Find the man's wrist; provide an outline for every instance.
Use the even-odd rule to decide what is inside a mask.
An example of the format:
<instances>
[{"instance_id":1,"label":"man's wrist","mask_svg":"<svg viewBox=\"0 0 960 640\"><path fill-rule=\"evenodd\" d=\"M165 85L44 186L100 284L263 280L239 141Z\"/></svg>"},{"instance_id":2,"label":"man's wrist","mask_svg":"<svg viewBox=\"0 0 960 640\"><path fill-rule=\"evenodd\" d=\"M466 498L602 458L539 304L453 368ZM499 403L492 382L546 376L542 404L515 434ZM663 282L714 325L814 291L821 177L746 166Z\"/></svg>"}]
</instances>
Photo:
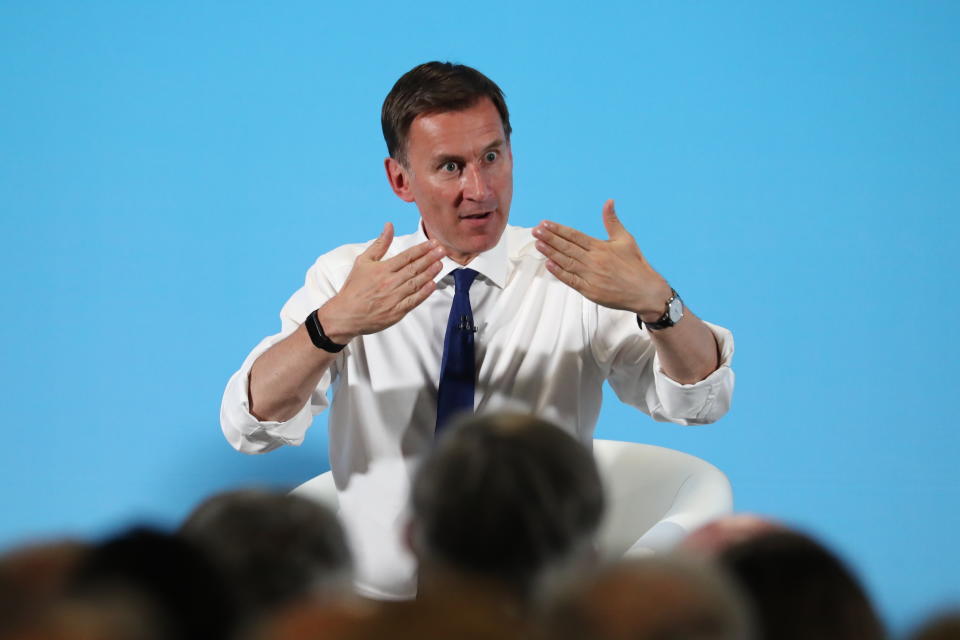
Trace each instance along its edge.
<instances>
[{"instance_id":1,"label":"man's wrist","mask_svg":"<svg viewBox=\"0 0 960 640\"><path fill-rule=\"evenodd\" d=\"M685 314L684 312L685 306L682 300L675 290L671 289L671 296L667 301L664 313L657 319L653 321L647 320L642 320L638 314L637 319L637 323L643 328L653 331L661 331L672 327L681 322Z\"/></svg>"},{"instance_id":2,"label":"man's wrist","mask_svg":"<svg viewBox=\"0 0 960 640\"><path fill-rule=\"evenodd\" d=\"M658 293L649 298L657 302L651 307L641 307L634 312L642 322L650 324L656 322L664 315L670 300L673 295L673 289L664 279Z\"/></svg>"},{"instance_id":3,"label":"man's wrist","mask_svg":"<svg viewBox=\"0 0 960 640\"><path fill-rule=\"evenodd\" d=\"M357 334L350 331L345 327L343 322L339 321L336 315L332 310L328 308L329 302L319 308L314 312L318 321L322 327L324 333L330 341L337 345L347 345Z\"/></svg>"}]
</instances>

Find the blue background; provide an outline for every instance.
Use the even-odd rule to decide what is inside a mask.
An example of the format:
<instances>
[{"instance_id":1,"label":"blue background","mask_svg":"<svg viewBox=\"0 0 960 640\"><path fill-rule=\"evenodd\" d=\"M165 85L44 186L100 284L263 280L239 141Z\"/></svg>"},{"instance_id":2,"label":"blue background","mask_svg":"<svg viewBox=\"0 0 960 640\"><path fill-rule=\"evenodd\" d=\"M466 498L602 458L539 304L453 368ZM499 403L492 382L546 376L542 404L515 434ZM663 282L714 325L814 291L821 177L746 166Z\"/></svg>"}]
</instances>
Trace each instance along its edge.
<instances>
[{"instance_id":1,"label":"blue background","mask_svg":"<svg viewBox=\"0 0 960 640\"><path fill-rule=\"evenodd\" d=\"M960 156L960 3L605 3L586 12L580 5L334 3L76 3L0 1L0 165L3 419L1 544L65 534L98 535L138 519L172 525L205 495L237 484L295 485L327 467L322 419L303 446L252 458L233 452L219 434L218 407L224 383L259 338L278 329L277 312L317 255L341 243L370 239L388 219L402 232L414 230L417 212L391 195L383 174L379 106L395 78L420 61L446 58L477 66L503 86L512 112L516 183L512 222L532 226L545 216L602 236L601 205L610 196L649 258L699 314L736 332L738 385L733 411L718 425L696 429L658 424L608 398L598 436L661 444L700 455L726 470L734 485L738 509L779 517L821 535L858 569L891 625L903 630L943 603L960 599L960 483L956 475L957 262Z\"/></svg>"}]
</instances>

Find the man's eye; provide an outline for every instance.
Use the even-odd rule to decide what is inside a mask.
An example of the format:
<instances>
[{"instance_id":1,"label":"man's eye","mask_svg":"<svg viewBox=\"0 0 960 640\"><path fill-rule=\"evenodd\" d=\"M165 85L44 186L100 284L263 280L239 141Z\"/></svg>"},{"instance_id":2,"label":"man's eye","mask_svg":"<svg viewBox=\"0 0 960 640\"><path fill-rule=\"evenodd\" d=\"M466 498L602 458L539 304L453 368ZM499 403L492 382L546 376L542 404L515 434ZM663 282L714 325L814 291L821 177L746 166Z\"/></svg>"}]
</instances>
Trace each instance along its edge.
<instances>
[{"instance_id":1,"label":"man's eye","mask_svg":"<svg viewBox=\"0 0 960 640\"><path fill-rule=\"evenodd\" d=\"M445 163L441 166L441 170L444 172L454 173L459 171L459 165L455 162L452 161Z\"/></svg>"},{"instance_id":2,"label":"man's eye","mask_svg":"<svg viewBox=\"0 0 960 640\"><path fill-rule=\"evenodd\" d=\"M491 163L495 161L498 157L498 152L494 151L488 151L485 155L485 161L489 163Z\"/></svg>"}]
</instances>

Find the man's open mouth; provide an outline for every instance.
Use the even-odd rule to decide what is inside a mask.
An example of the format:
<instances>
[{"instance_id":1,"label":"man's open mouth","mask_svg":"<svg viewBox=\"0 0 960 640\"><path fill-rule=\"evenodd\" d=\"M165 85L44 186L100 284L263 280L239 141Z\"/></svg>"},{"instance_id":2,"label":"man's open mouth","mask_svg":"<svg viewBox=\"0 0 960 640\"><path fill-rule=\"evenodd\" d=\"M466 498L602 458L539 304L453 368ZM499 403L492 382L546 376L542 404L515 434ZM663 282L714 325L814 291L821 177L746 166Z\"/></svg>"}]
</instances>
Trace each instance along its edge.
<instances>
[{"instance_id":1,"label":"man's open mouth","mask_svg":"<svg viewBox=\"0 0 960 640\"><path fill-rule=\"evenodd\" d=\"M488 212L476 213L477 214L461 215L460 218L463 219L484 219L490 216L492 212Z\"/></svg>"}]
</instances>

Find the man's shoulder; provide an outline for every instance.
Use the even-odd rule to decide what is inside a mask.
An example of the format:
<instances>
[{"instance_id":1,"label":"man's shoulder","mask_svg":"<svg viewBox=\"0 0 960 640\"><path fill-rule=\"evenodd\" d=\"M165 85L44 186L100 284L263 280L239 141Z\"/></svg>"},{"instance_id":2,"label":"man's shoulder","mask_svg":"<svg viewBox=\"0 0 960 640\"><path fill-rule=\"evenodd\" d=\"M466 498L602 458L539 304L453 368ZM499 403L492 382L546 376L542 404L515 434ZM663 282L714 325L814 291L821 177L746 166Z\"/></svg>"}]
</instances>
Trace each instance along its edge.
<instances>
[{"instance_id":1,"label":"man's shoulder","mask_svg":"<svg viewBox=\"0 0 960 640\"><path fill-rule=\"evenodd\" d=\"M531 259L535 261L545 261L544 257L535 247L535 239L532 234L532 228L510 225L506 225L504 232L507 248L507 255L512 262L515 262L526 259Z\"/></svg>"}]
</instances>

